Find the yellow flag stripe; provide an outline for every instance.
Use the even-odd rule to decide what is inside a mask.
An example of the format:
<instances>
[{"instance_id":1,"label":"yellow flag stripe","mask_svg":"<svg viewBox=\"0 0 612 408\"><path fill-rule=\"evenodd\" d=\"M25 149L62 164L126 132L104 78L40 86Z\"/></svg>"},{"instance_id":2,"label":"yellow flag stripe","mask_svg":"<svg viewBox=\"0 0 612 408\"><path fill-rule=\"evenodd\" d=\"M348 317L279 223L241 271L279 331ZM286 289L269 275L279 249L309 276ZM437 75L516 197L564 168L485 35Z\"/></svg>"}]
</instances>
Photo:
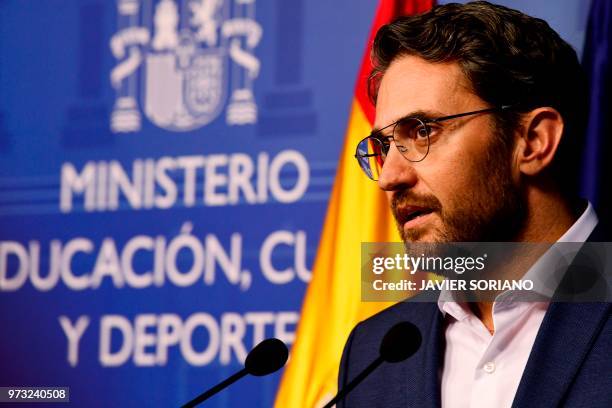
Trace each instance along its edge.
<instances>
[{"instance_id":1,"label":"yellow flag stripe","mask_svg":"<svg viewBox=\"0 0 612 408\"><path fill-rule=\"evenodd\" d=\"M313 269L313 276L306 293L297 332L297 339L292 347L290 360L280 385L275 404L275 408L320 406L335 394L338 369L343 348L350 332L355 324L390 305L386 303L361 302L360 251L362 241L400 241L384 193L379 190L375 182L370 181L359 167L354 156L356 144L371 131L371 126L358 101L354 100L341 156Z\"/></svg>"}]
</instances>

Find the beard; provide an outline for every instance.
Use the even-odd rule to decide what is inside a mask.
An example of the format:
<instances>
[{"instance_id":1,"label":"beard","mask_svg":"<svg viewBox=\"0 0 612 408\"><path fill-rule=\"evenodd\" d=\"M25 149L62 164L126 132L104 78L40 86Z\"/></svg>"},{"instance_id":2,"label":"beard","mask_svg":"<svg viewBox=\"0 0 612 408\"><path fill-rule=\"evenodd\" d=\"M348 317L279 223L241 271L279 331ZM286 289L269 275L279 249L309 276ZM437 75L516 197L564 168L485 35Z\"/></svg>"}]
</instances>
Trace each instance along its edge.
<instances>
[{"instance_id":1,"label":"beard","mask_svg":"<svg viewBox=\"0 0 612 408\"><path fill-rule=\"evenodd\" d=\"M403 226L405 218L399 209L409 204L428 209L440 219L442 227L430 227L433 237L426 242L497 242L512 241L522 228L526 218L526 204L520 189L512 180L510 160L510 148L503 143L498 136L493 138L488 147L483 161L473 169L473 188L459 190L445 206L434 195L419 195L408 189L397 191L392 198L391 207L400 235L406 244L422 241L427 229L419 228L404 230Z\"/></svg>"}]
</instances>

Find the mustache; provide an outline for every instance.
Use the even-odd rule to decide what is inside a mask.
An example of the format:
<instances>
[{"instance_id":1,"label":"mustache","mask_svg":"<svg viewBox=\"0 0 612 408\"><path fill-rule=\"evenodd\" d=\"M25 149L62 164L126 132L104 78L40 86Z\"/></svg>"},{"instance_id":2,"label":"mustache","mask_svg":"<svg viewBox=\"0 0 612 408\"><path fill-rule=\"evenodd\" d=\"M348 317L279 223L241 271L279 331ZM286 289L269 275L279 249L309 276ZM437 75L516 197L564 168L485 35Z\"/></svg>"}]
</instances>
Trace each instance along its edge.
<instances>
[{"instance_id":1,"label":"mustache","mask_svg":"<svg viewBox=\"0 0 612 408\"><path fill-rule=\"evenodd\" d=\"M439 212L442 208L440 201L434 195L419 195L409 190L401 190L403 191L398 191L392 196L391 203L391 209L396 219L401 218L401 209L410 206L421 207L430 210Z\"/></svg>"}]
</instances>

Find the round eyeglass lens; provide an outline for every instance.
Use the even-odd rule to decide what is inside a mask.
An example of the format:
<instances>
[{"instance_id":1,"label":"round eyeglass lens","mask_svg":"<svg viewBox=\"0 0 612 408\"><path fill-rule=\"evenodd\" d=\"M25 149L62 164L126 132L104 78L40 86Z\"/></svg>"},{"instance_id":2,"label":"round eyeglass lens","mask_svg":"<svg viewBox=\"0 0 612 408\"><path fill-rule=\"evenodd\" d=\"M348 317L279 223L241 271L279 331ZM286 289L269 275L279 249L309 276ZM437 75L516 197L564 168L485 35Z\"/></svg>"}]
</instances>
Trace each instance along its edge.
<instances>
[{"instance_id":1,"label":"round eyeglass lens","mask_svg":"<svg viewBox=\"0 0 612 408\"><path fill-rule=\"evenodd\" d=\"M356 157L361 168L369 178L375 181L379 178L386 155L382 140L373 137L369 137L362 140L357 146Z\"/></svg>"},{"instance_id":2,"label":"round eyeglass lens","mask_svg":"<svg viewBox=\"0 0 612 408\"><path fill-rule=\"evenodd\" d=\"M398 149L407 160L414 162L418 162L423 160L428 154L430 142L428 126L422 121L416 118L408 118L398 122L395 126L393 132L393 138Z\"/></svg>"}]
</instances>

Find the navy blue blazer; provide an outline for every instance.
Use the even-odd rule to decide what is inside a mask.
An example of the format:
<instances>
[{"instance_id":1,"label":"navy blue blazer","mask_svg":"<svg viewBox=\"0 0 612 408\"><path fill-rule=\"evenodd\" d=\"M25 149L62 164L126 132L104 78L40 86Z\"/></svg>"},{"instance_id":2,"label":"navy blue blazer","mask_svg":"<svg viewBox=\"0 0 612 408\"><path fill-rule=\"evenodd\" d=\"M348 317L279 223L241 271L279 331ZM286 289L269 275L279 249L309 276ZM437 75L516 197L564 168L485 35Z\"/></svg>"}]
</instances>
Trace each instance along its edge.
<instances>
[{"instance_id":1,"label":"navy blue blazer","mask_svg":"<svg viewBox=\"0 0 612 408\"><path fill-rule=\"evenodd\" d=\"M578 303L552 302L549 307L537 335L513 402L513 407L565 407L612 408L612 303ZM436 302L422 302L408 301L399 303L360 323L354 328L345 346L339 371L339 390L377 357L381 339L390 327L401 321L410 321L420 328L423 339L422 347L409 359L400 363L383 363L336 406L344 408L365 407L405 408L410 407L429 408L440 407L440 372L444 351L443 317ZM604 242L600 225L589 237L589 241Z\"/></svg>"}]
</instances>

